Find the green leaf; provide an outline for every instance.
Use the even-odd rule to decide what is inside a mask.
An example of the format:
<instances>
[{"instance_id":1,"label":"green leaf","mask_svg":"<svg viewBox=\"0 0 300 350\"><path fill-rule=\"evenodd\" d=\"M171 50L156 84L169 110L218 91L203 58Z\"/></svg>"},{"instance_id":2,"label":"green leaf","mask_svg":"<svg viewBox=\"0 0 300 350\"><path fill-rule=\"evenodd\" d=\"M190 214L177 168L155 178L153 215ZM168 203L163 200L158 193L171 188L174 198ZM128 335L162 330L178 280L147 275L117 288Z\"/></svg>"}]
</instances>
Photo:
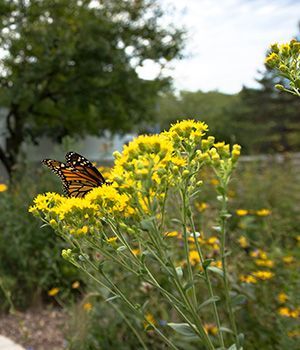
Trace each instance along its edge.
<instances>
[{"instance_id":1,"label":"green leaf","mask_svg":"<svg viewBox=\"0 0 300 350\"><path fill-rule=\"evenodd\" d=\"M145 231L149 231L153 230L153 222L155 218L153 217L152 217L142 220L140 224L142 229Z\"/></svg>"},{"instance_id":2,"label":"green leaf","mask_svg":"<svg viewBox=\"0 0 300 350\"><path fill-rule=\"evenodd\" d=\"M197 309L199 310L206 306L211 304L212 303L219 301L221 299L217 296L213 296L215 297L212 297L208 299L199 305Z\"/></svg>"},{"instance_id":3,"label":"green leaf","mask_svg":"<svg viewBox=\"0 0 300 350\"><path fill-rule=\"evenodd\" d=\"M232 306L237 306L243 304L247 301L247 297L246 296L242 294L237 294L239 295L236 295L231 298L231 302Z\"/></svg>"},{"instance_id":4,"label":"green leaf","mask_svg":"<svg viewBox=\"0 0 300 350\"><path fill-rule=\"evenodd\" d=\"M127 247L123 245L119 247L118 246L117 251L119 251L120 252L126 250L127 248Z\"/></svg>"},{"instance_id":5,"label":"green leaf","mask_svg":"<svg viewBox=\"0 0 300 350\"><path fill-rule=\"evenodd\" d=\"M115 295L113 296L108 298L104 301L108 302L112 301L121 297L119 295Z\"/></svg>"},{"instance_id":6,"label":"green leaf","mask_svg":"<svg viewBox=\"0 0 300 350\"><path fill-rule=\"evenodd\" d=\"M236 344L232 344L228 349L229 350L237 350Z\"/></svg>"},{"instance_id":7,"label":"green leaf","mask_svg":"<svg viewBox=\"0 0 300 350\"><path fill-rule=\"evenodd\" d=\"M234 334L234 332L230 329L226 327L221 326L220 329L221 332L230 333L230 334Z\"/></svg>"},{"instance_id":8,"label":"green leaf","mask_svg":"<svg viewBox=\"0 0 300 350\"><path fill-rule=\"evenodd\" d=\"M207 269L217 274L222 277L224 276L223 271L223 270L215 266L209 266Z\"/></svg>"},{"instance_id":9,"label":"green leaf","mask_svg":"<svg viewBox=\"0 0 300 350\"><path fill-rule=\"evenodd\" d=\"M188 324L186 323L168 323L166 324L178 333L185 336L190 337L195 336L196 334L195 330Z\"/></svg>"},{"instance_id":10,"label":"green leaf","mask_svg":"<svg viewBox=\"0 0 300 350\"><path fill-rule=\"evenodd\" d=\"M245 337L243 333L240 333L238 336L239 341L242 346L244 343Z\"/></svg>"},{"instance_id":11,"label":"green leaf","mask_svg":"<svg viewBox=\"0 0 300 350\"><path fill-rule=\"evenodd\" d=\"M179 278L182 278L183 276L183 271L181 266L177 266L179 267L176 267L176 272Z\"/></svg>"}]
</instances>

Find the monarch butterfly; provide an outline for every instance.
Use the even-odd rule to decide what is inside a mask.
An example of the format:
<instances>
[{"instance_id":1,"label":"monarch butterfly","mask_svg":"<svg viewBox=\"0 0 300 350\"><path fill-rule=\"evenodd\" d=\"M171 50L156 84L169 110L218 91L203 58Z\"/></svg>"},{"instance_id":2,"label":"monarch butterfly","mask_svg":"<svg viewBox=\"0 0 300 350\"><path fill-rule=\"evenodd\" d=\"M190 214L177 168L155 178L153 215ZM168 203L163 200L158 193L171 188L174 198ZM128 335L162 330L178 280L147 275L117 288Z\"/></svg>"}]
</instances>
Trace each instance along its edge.
<instances>
[{"instance_id":1,"label":"monarch butterfly","mask_svg":"<svg viewBox=\"0 0 300 350\"><path fill-rule=\"evenodd\" d=\"M59 176L62 181L65 194L70 197L83 197L90 191L94 188L101 186L106 183L107 183L101 173L92 164L89 160L75 152L68 152L65 157L66 159L66 163L50 159L46 159L42 160L42 163L49 167L53 172Z\"/></svg>"}]
</instances>

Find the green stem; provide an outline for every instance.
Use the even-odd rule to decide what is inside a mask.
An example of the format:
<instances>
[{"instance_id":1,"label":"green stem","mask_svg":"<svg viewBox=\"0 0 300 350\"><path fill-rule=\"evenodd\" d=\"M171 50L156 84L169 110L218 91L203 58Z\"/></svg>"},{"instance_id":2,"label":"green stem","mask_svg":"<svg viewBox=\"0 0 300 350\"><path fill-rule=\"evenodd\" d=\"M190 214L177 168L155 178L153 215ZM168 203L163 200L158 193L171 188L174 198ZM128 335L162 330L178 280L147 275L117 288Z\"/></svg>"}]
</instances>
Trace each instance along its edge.
<instances>
[{"instance_id":1,"label":"green stem","mask_svg":"<svg viewBox=\"0 0 300 350\"><path fill-rule=\"evenodd\" d=\"M225 247L226 241L226 219L225 215L227 214L227 200L225 195L222 195L222 206L220 214L221 226L221 257L223 274L223 278L225 293L225 299L228 313L231 326L234 333L236 345L238 350L240 349L240 345L237 328L234 314L231 303L230 294L229 284L228 280L227 267ZM226 194L226 186L227 180L224 186L224 191Z\"/></svg>"},{"instance_id":2,"label":"green stem","mask_svg":"<svg viewBox=\"0 0 300 350\"><path fill-rule=\"evenodd\" d=\"M186 194L187 188L185 188L181 191L182 203L182 223L183 233L184 245L185 257L187 262L188 278L189 283L191 283L192 297L192 302L196 307L197 305L197 301L195 285L193 273L191 263L189 257L189 246L188 241L187 224L186 219L187 221L187 211Z\"/></svg>"},{"instance_id":3,"label":"green stem","mask_svg":"<svg viewBox=\"0 0 300 350\"><path fill-rule=\"evenodd\" d=\"M220 329L221 327L220 320L219 316L215 299L214 299L215 297L210 279L208 272L206 268L204 268L205 279L207 283L209 294L213 301L212 303L213 307L213 311L216 324L218 329L218 333L219 341L223 350L224 348L225 350L225 346L224 342L223 335ZM196 248L202 265L203 267L204 257L201 248L198 241L198 237L196 237L196 233L195 226L193 218L191 213L190 218L190 222L192 227Z\"/></svg>"}]
</instances>

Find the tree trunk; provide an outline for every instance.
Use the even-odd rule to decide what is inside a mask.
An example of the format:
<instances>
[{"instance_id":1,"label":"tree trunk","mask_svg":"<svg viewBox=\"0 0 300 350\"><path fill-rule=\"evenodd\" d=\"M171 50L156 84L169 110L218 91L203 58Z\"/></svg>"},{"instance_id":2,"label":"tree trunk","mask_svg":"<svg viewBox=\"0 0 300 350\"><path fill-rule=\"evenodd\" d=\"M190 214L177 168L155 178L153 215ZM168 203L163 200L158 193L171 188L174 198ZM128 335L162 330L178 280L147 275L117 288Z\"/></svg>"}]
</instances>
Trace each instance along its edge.
<instances>
[{"instance_id":1,"label":"tree trunk","mask_svg":"<svg viewBox=\"0 0 300 350\"><path fill-rule=\"evenodd\" d=\"M12 179L14 170L17 163L18 157L22 143L24 139L24 130L23 119L19 113L17 105L12 104L9 112L7 115L6 120L6 124L8 135L5 141L5 147L3 150L0 146L0 158L8 174L10 182Z\"/></svg>"}]
</instances>

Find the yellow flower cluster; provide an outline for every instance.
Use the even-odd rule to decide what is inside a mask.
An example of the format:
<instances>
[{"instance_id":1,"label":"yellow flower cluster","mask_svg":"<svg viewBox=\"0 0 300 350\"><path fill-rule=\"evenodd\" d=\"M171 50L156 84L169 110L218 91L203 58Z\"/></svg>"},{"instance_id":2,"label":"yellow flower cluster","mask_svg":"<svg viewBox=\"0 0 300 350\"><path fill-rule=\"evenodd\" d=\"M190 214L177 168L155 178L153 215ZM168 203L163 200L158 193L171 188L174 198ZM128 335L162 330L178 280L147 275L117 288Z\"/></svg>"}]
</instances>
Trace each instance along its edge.
<instances>
[{"instance_id":1,"label":"yellow flower cluster","mask_svg":"<svg viewBox=\"0 0 300 350\"><path fill-rule=\"evenodd\" d=\"M0 192L4 192L7 191L8 188L6 184L2 183L0 183Z\"/></svg>"},{"instance_id":2,"label":"yellow flower cluster","mask_svg":"<svg viewBox=\"0 0 300 350\"><path fill-rule=\"evenodd\" d=\"M202 139L209 128L205 123L193 120L184 120L173 124L169 130L156 135L142 135L132 140L129 144L124 146L122 153L114 152L115 163L108 177L110 184L105 184L90 191L83 198L65 197L56 193L48 193L37 196L29 210L33 214L40 216L52 227L62 234L82 235L93 234L103 228L104 220L115 220L115 226L123 224L129 233L129 228L133 232L130 220L137 218L141 221L150 214L160 220L168 189L177 188L182 184L189 183L189 191L193 192L196 187L202 184L197 176L203 164L213 164L220 167L225 166L231 169L240 152L240 146L234 145L231 152L229 146L222 142L216 142L213 136ZM214 251L219 249L218 242L208 243ZM207 208L207 203L199 203L198 210L203 211ZM106 242L119 244L113 241Z\"/></svg>"},{"instance_id":3,"label":"yellow flower cluster","mask_svg":"<svg viewBox=\"0 0 300 350\"><path fill-rule=\"evenodd\" d=\"M275 85L276 88L280 90L289 92L295 95L300 96L300 42L294 39L287 43L278 45L277 43L271 45L270 52L265 60L265 64L271 68L277 70L279 74L290 81L289 87L285 87L280 84Z\"/></svg>"},{"instance_id":4,"label":"yellow flower cluster","mask_svg":"<svg viewBox=\"0 0 300 350\"><path fill-rule=\"evenodd\" d=\"M291 309L287 307L280 307L278 310L278 314L285 317L294 318L298 318L300 315L300 308L296 309Z\"/></svg>"}]
</instances>

